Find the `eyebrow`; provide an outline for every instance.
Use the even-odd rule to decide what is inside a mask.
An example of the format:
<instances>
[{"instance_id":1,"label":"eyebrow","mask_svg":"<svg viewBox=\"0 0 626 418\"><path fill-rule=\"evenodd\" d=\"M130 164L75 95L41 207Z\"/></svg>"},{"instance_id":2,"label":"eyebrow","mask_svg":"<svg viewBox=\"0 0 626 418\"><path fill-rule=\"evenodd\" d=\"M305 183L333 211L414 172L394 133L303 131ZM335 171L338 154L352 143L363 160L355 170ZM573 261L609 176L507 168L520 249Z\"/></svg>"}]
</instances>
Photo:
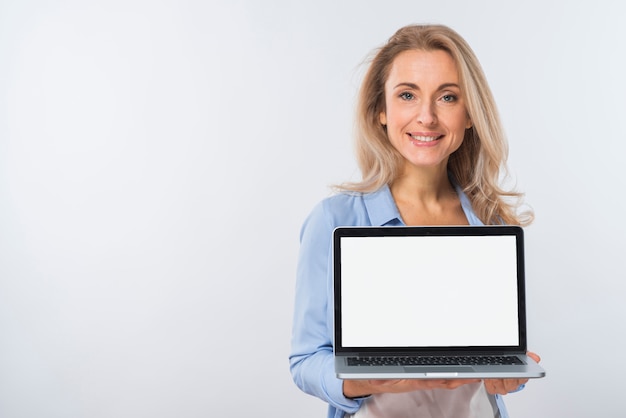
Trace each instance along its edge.
<instances>
[{"instance_id":1,"label":"eyebrow","mask_svg":"<svg viewBox=\"0 0 626 418\"><path fill-rule=\"evenodd\" d=\"M407 87L416 90L420 90L419 86L413 83L405 82L403 82L398 84L393 88L395 89L399 87ZM455 83L445 83L441 85L440 85L437 90L441 90L452 87L455 87L461 89L459 85Z\"/></svg>"}]
</instances>

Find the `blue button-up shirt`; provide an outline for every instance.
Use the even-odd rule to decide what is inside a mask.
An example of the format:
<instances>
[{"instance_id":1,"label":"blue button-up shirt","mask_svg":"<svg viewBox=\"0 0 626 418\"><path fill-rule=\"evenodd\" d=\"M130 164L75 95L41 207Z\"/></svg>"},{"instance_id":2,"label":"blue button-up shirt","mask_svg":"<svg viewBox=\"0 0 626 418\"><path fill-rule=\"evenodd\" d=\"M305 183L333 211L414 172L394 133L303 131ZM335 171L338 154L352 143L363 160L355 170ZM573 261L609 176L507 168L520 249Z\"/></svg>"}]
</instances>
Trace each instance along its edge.
<instances>
[{"instance_id":1,"label":"blue button-up shirt","mask_svg":"<svg viewBox=\"0 0 626 418\"><path fill-rule=\"evenodd\" d=\"M306 220L300 234L300 251L297 270L295 309L290 360L290 369L295 383L302 390L329 403L328 418L342 418L345 413L355 413L359 408L364 399L348 399L343 394L342 380L335 376L332 339L333 333L333 290L331 242L333 230L339 226L405 226L403 222L389 188L385 186L373 193L342 193L325 199L316 206ZM464 213L470 225L482 225L472 208L469 200L459 187L456 187ZM508 418L501 396L496 395L496 399L502 418Z\"/></svg>"}]
</instances>

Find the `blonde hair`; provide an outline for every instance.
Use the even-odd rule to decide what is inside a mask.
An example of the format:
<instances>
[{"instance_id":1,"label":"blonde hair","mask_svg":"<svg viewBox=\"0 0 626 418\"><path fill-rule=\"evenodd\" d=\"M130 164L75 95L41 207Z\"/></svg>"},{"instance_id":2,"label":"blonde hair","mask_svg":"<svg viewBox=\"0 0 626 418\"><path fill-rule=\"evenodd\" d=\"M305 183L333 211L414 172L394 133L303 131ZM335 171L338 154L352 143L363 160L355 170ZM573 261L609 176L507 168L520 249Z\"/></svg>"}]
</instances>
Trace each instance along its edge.
<instances>
[{"instance_id":1,"label":"blonde hair","mask_svg":"<svg viewBox=\"0 0 626 418\"><path fill-rule=\"evenodd\" d=\"M459 149L450 156L447 169L467 195L477 216L486 224L529 224L533 217L531 210L518 215L517 210L523 194L504 190L499 186L502 174L506 174L506 161L508 154L508 147L494 99L478 60L472 50L463 38L450 28L440 25L414 25L401 28L375 54L366 73L360 89L356 111L356 156L362 175L360 182L342 184L338 188L345 191L372 192L396 179L400 173L403 158L389 142L385 128L380 124L379 115L385 108L385 95L384 86L395 58L400 53L409 50L442 50L448 52L457 64L460 86L464 96L468 114L474 126L466 131L463 142Z\"/></svg>"}]
</instances>

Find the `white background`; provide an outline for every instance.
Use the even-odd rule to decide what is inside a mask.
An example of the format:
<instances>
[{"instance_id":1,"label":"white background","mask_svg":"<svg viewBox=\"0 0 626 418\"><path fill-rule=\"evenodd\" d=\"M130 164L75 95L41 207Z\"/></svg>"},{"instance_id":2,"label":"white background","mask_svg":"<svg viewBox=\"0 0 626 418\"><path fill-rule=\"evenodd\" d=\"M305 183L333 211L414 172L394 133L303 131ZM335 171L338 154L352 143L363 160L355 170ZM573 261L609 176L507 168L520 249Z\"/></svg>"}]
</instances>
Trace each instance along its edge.
<instances>
[{"instance_id":1,"label":"white background","mask_svg":"<svg viewBox=\"0 0 626 418\"><path fill-rule=\"evenodd\" d=\"M624 224L626 67L624 7L616 1L361 1L145 0L71 1L1 0L0 5L0 415L4 418L91 417L322 417L326 405L302 393L292 384L287 365L299 227L314 204L329 194L328 184L358 178L351 150L352 109L366 54L408 23L442 22L458 30L475 49L494 91L511 144L510 170L538 216L527 232L529 343L542 357L548 376L506 399L512 417L623 417L624 364L609 357L624 345ZM230 364L247 355L239 368Z\"/></svg>"}]
</instances>

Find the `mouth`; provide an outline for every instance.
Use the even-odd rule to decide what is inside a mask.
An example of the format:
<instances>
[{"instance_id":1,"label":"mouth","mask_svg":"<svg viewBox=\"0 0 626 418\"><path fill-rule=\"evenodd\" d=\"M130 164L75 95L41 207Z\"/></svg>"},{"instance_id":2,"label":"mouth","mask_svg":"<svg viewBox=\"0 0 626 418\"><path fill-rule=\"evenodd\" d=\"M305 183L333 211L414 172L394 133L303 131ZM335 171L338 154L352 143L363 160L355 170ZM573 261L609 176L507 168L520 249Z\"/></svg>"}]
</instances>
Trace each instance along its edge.
<instances>
[{"instance_id":1,"label":"mouth","mask_svg":"<svg viewBox=\"0 0 626 418\"><path fill-rule=\"evenodd\" d=\"M426 135L424 134L415 134L407 133L408 136L412 139L419 142L432 142L439 139L443 137L443 135L431 134Z\"/></svg>"}]
</instances>

